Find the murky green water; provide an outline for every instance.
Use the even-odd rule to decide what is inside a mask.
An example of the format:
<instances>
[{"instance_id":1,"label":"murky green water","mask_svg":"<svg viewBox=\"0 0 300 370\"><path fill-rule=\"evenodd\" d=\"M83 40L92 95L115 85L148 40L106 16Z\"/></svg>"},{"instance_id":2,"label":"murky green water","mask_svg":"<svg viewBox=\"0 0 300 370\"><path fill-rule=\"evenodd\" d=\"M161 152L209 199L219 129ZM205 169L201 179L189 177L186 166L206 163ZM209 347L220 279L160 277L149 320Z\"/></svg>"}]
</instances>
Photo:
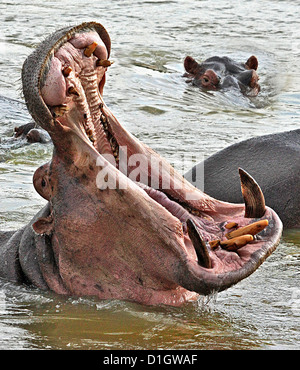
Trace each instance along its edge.
<instances>
[{"instance_id":1,"label":"murky green water","mask_svg":"<svg viewBox=\"0 0 300 370\"><path fill-rule=\"evenodd\" d=\"M105 91L106 101L120 121L134 134L164 156L182 172L190 168L194 162L240 140L262 134L300 128L299 59L300 55L299 14L300 6L297 1L156 1L76 1L21 1L0 2L0 95L22 101L20 75L23 60L44 37L61 26L93 20L101 22L108 30L112 39L112 59L115 63L110 70ZM66 298L0 281L0 348L135 349L255 349L299 349L300 331L300 230L286 231L276 252L252 275L232 288L213 297L180 308L150 307L116 301L100 301L82 298ZM15 229L27 223L44 203L32 187L32 175L37 167L51 158L52 145L25 145L12 139L13 127L27 122L29 118L23 104L0 97L0 229ZM252 54L258 56L261 94L251 101L240 96L221 93L205 94L186 84L182 78L184 57L189 54L200 60L213 55L226 55L244 62Z\"/></svg>"}]
</instances>

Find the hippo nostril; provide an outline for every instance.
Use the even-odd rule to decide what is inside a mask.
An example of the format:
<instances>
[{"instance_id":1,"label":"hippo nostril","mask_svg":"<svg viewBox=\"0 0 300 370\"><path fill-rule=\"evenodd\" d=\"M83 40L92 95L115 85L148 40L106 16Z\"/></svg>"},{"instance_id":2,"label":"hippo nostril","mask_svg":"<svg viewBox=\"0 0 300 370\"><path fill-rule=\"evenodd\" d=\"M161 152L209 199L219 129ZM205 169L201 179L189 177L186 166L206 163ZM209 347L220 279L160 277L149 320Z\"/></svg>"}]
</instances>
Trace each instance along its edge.
<instances>
[{"instance_id":1,"label":"hippo nostril","mask_svg":"<svg viewBox=\"0 0 300 370\"><path fill-rule=\"evenodd\" d=\"M46 186L46 182L43 178L41 183L42 187L45 187Z\"/></svg>"}]
</instances>

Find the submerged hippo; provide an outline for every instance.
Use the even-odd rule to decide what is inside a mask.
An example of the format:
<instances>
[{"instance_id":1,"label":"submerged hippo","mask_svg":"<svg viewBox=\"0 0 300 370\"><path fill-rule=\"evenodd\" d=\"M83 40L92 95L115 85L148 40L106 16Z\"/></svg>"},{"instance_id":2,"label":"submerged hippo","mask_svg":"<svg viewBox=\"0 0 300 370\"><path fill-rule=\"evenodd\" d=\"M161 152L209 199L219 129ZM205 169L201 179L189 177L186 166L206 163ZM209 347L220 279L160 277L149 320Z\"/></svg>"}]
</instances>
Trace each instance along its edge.
<instances>
[{"instance_id":1,"label":"submerged hippo","mask_svg":"<svg viewBox=\"0 0 300 370\"><path fill-rule=\"evenodd\" d=\"M23 91L28 109L34 120L50 134L54 147L52 160L38 169L34 176L34 185L39 194L48 200L48 204L21 230L0 233L0 276L16 282L30 284L62 294L81 296L96 296L101 299L121 299L147 304L159 304L178 305L197 298L199 294L208 294L226 289L254 272L278 244L282 230L281 221L273 210L265 206L262 193L253 179L241 170L241 181L245 204L232 204L216 200L195 188L173 169L170 164L124 129L105 104L102 95L110 50L110 39L105 29L98 23L92 22L62 29L49 36L25 61L22 72Z\"/></svg>"},{"instance_id":2,"label":"submerged hippo","mask_svg":"<svg viewBox=\"0 0 300 370\"><path fill-rule=\"evenodd\" d=\"M48 132L38 127L36 123L32 121L28 123L15 128L15 138L20 138L25 139L30 143L40 142L41 143L47 143L51 141L50 134L49 136Z\"/></svg>"},{"instance_id":3,"label":"submerged hippo","mask_svg":"<svg viewBox=\"0 0 300 370\"><path fill-rule=\"evenodd\" d=\"M196 86L206 90L217 90L221 89L234 88L249 96L256 96L260 90L260 86L258 83L259 78L256 71L258 67L258 61L255 56L251 56L246 63L238 63L227 57L221 57L215 56L207 59L203 62L199 64L194 58L187 56L184 61L184 65L186 72L184 76L190 78L186 81L191 83Z\"/></svg>"},{"instance_id":4,"label":"submerged hippo","mask_svg":"<svg viewBox=\"0 0 300 370\"><path fill-rule=\"evenodd\" d=\"M237 203L241 201L243 197L238 193L239 185L239 180L236 174L236 166L240 166L252 174L260 185L265 196L266 202L269 205L277 212L282 221L285 228L300 228L300 194L299 190L300 182L300 165L299 161L300 149L300 129L262 136L249 139L230 146L218 152L197 165L186 174L185 178L196 186L201 187L203 183L203 178L194 178L197 173L204 167L204 191L212 196L225 201Z\"/></svg>"}]
</instances>

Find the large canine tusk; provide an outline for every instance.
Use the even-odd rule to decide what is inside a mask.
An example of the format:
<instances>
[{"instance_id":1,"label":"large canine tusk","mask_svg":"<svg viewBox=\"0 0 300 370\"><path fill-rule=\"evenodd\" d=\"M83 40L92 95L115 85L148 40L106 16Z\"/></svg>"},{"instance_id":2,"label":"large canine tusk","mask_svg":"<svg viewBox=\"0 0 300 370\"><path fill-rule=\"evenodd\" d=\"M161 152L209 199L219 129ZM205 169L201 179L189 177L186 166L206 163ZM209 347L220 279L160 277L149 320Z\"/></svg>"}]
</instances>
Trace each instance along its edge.
<instances>
[{"instance_id":1,"label":"large canine tusk","mask_svg":"<svg viewBox=\"0 0 300 370\"><path fill-rule=\"evenodd\" d=\"M186 223L187 225L187 229L188 233L196 252L198 259L198 264L206 268L211 268L211 262L209 254L206 246L204 241L202 237L198 231L194 223L191 219L188 219Z\"/></svg>"},{"instance_id":2,"label":"large canine tusk","mask_svg":"<svg viewBox=\"0 0 300 370\"><path fill-rule=\"evenodd\" d=\"M241 184L241 189L245 204L245 218L261 218L265 213L265 201L264 196L259 186L255 180L245 171L239 167L239 172Z\"/></svg>"}]
</instances>

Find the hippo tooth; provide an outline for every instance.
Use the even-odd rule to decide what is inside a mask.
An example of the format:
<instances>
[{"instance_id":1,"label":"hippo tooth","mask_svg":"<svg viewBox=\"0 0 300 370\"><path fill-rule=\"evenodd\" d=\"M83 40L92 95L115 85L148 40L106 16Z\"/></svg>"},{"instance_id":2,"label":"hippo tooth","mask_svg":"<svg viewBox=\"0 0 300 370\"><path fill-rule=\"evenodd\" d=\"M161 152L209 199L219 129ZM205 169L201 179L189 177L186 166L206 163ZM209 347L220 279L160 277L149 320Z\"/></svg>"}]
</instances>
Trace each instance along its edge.
<instances>
[{"instance_id":1,"label":"hippo tooth","mask_svg":"<svg viewBox=\"0 0 300 370\"><path fill-rule=\"evenodd\" d=\"M88 137L91 142L93 143L95 142L95 138L93 129L89 127L85 127L85 130Z\"/></svg>"},{"instance_id":2,"label":"hippo tooth","mask_svg":"<svg viewBox=\"0 0 300 370\"><path fill-rule=\"evenodd\" d=\"M235 228L239 225L235 222L228 222L225 226L226 229L230 229Z\"/></svg>"},{"instance_id":3,"label":"hippo tooth","mask_svg":"<svg viewBox=\"0 0 300 370\"><path fill-rule=\"evenodd\" d=\"M71 86L70 88L69 86L68 93L70 95L74 95L78 96L80 95L77 89L73 86Z\"/></svg>"},{"instance_id":4,"label":"hippo tooth","mask_svg":"<svg viewBox=\"0 0 300 370\"><path fill-rule=\"evenodd\" d=\"M59 117L64 115L69 109L65 104L63 104L61 105L52 107L52 111L53 117Z\"/></svg>"},{"instance_id":5,"label":"hippo tooth","mask_svg":"<svg viewBox=\"0 0 300 370\"><path fill-rule=\"evenodd\" d=\"M64 77L68 77L72 70L73 69L69 66L65 67L62 71L62 72L64 76Z\"/></svg>"},{"instance_id":6,"label":"hippo tooth","mask_svg":"<svg viewBox=\"0 0 300 370\"><path fill-rule=\"evenodd\" d=\"M106 123L107 121L107 117L103 114L101 114L100 118L102 123Z\"/></svg>"},{"instance_id":7,"label":"hippo tooth","mask_svg":"<svg viewBox=\"0 0 300 370\"><path fill-rule=\"evenodd\" d=\"M209 241L209 242L211 249L216 249L220 244L220 240L211 240L213 241Z\"/></svg>"},{"instance_id":8,"label":"hippo tooth","mask_svg":"<svg viewBox=\"0 0 300 370\"><path fill-rule=\"evenodd\" d=\"M245 204L245 218L261 218L265 213L265 201L264 196L259 186L255 180L245 171L239 167L239 172L241 184L241 189Z\"/></svg>"},{"instance_id":9,"label":"hippo tooth","mask_svg":"<svg viewBox=\"0 0 300 370\"><path fill-rule=\"evenodd\" d=\"M93 132L91 128L87 128L86 131L87 135L90 136L94 133Z\"/></svg>"},{"instance_id":10,"label":"hippo tooth","mask_svg":"<svg viewBox=\"0 0 300 370\"><path fill-rule=\"evenodd\" d=\"M188 219L186 223L187 224L187 228L188 234L191 240L196 252L198 259L198 264L206 268L211 268L211 262L208 251L207 250L206 245L202 237L196 227L193 221L194 220Z\"/></svg>"},{"instance_id":11,"label":"hippo tooth","mask_svg":"<svg viewBox=\"0 0 300 370\"><path fill-rule=\"evenodd\" d=\"M246 234L246 235L239 236L228 240L222 241L220 241L220 244L222 248L230 251L235 251L240 248L244 246L248 243L252 241L253 241L254 237L250 234Z\"/></svg>"},{"instance_id":12,"label":"hippo tooth","mask_svg":"<svg viewBox=\"0 0 300 370\"><path fill-rule=\"evenodd\" d=\"M87 57L90 57L94 52L98 45L97 42L93 42L93 43L86 47L84 51L84 55Z\"/></svg>"},{"instance_id":13,"label":"hippo tooth","mask_svg":"<svg viewBox=\"0 0 300 370\"><path fill-rule=\"evenodd\" d=\"M96 65L97 67L101 66L106 68L110 66L115 62L104 59L99 59L96 61Z\"/></svg>"},{"instance_id":14,"label":"hippo tooth","mask_svg":"<svg viewBox=\"0 0 300 370\"><path fill-rule=\"evenodd\" d=\"M260 232L268 226L268 221L269 220L265 219L253 223L249 225L245 226L233 231L226 234L226 238L228 239L232 239L237 237L240 236L249 234L251 235L255 235Z\"/></svg>"}]
</instances>

